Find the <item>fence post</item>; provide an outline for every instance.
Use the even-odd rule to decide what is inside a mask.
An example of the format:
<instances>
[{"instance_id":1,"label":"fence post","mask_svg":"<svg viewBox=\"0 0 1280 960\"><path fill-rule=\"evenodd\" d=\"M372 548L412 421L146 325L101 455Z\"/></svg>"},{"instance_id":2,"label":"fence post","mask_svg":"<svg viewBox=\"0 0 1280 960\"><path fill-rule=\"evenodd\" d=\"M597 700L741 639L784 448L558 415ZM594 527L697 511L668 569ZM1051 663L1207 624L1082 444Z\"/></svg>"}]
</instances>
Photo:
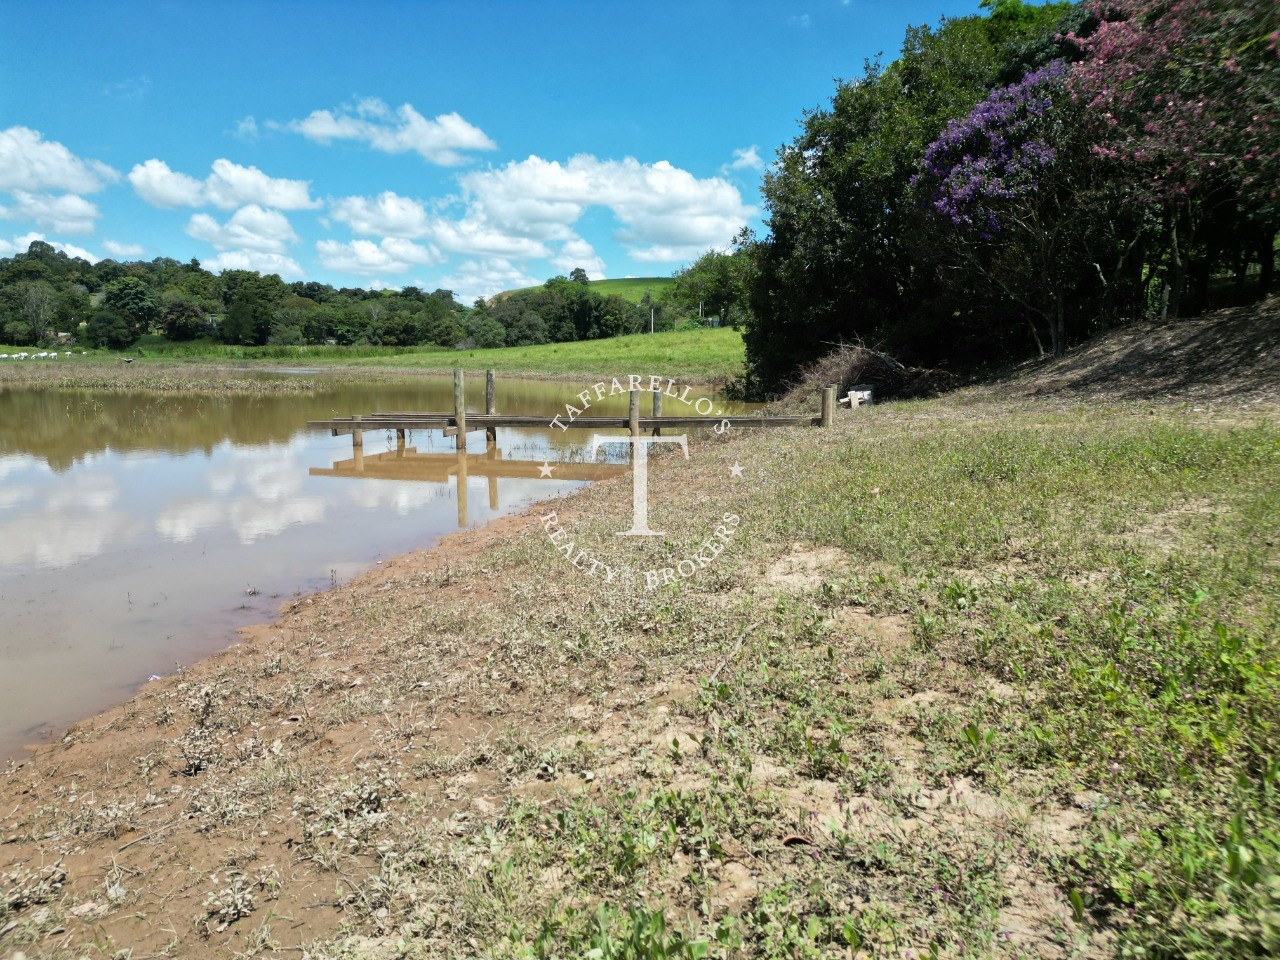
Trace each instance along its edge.
<instances>
[{"instance_id":1,"label":"fence post","mask_svg":"<svg viewBox=\"0 0 1280 960\"><path fill-rule=\"evenodd\" d=\"M456 449L460 452L466 452L466 416L464 371L458 367L454 372L454 395L455 421L457 429L456 440Z\"/></svg>"},{"instance_id":2,"label":"fence post","mask_svg":"<svg viewBox=\"0 0 1280 960\"><path fill-rule=\"evenodd\" d=\"M835 404L836 390L836 386L830 386L823 389L822 396L821 419L821 426L825 428L831 427L833 422Z\"/></svg>"},{"instance_id":3,"label":"fence post","mask_svg":"<svg viewBox=\"0 0 1280 960\"><path fill-rule=\"evenodd\" d=\"M486 413L491 416L497 414L496 401L496 371L489 368L486 372ZM486 438L489 443L497 442L497 428L492 424L486 427Z\"/></svg>"},{"instance_id":4,"label":"fence post","mask_svg":"<svg viewBox=\"0 0 1280 960\"><path fill-rule=\"evenodd\" d=\"M662 414L662 398L663 394L661 390L653 391L652 408L652 414L654 418L659 418ZM651 431L651 436L661 436L661 428L655 424Z\"/></svg>"},{"instance_id":5,"label":"fence post","mask_svg":"<svg viewBox=\"0 0 1280 960\"><path fill-rule=\"evenodd\" d=\"M640 402L640 398L639 391L633 390L629 392L629 401L628 420L630 436L635 437L640 436L639 416Z\"/></svg>"}]
</instances>

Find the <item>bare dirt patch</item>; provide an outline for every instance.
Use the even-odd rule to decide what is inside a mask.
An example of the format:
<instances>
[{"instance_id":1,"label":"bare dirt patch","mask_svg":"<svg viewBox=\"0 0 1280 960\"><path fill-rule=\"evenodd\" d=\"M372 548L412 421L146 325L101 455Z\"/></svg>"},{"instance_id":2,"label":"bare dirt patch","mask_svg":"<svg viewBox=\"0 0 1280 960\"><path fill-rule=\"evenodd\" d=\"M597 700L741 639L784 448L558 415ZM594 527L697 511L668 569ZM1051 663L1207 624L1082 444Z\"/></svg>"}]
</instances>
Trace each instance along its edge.
<instances>
[{"instance_id":1,"label":"bare dirt patch","mask_svg":"<svg viewBox=\"0 0 1280 960\"><path fill-rule=\"evenodd\" d=\"M841 575L847 572L850 562L848 555L841 550L827 547L807 547L801 544L794 544L789 553L771 564L766 571L765 580L773 588L780 591L796 593L818 588L824 581Z\"/></svg>"},{"instance_id":2,"label":"bare dirt patch","mask_svg":"<svg viewBox=\"0 0 1280 960\"><path fill-rule=\"evenodd\" d=\"M1221 401L1271 405L1280 404L1280 297L1272 297L1262 303L1212 312L1200 318L1157 323L1141 323L1115 330L1068 351L1062 359L1026 364L997 386L1015 395L1091 397L1108 400L1149 400L1197 402Z\"/></svg>"}]
</instances>

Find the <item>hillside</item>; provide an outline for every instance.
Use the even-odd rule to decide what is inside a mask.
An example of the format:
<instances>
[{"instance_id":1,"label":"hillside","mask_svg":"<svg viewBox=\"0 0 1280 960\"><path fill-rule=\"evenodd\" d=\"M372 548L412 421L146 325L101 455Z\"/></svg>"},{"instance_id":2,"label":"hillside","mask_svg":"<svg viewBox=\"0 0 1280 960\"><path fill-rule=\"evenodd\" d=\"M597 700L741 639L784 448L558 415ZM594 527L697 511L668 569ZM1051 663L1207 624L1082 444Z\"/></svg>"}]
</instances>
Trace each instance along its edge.
<instances>
[{"instance_id":1,"label":"hillside","mask_svg":"<svg viewBox=\"0 0 1280 960\"><path fill-rule=\"evenodd\" d=\"M1039 396L1092 397L1116 400L1180 399L1205 401L1213 399L1271 403L1280 402L1280 295L1259 303L1216 311L1195 319L1134 324L1107 333L1070 350L1060 359L1024 363L996 382L1016 395Z\"/></svg>"},{"instance_id":2,"label":"hillside","mask_svg":"<svg viewBox=\"0 0 1280 960\"><path fill-rule=\"evenodd\" d=\"M607 279L590 281L590 285L593 290L604 296L615 295L634 303L639 303L647 290L656 297L661 290L673 282L672 277L629 277L625 278ZM527 287L504 291L494 296L490 302L503 299L513 294L538 288L536 287Z\"/></svg>"}]
</instances>

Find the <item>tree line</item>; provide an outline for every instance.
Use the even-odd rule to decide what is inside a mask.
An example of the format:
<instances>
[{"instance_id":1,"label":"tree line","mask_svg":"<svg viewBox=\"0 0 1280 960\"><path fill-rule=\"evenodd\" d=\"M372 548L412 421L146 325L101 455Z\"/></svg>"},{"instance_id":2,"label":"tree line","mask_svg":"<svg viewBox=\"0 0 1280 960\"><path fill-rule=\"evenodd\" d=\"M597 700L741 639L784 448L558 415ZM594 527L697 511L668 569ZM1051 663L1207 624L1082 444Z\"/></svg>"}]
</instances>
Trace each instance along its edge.
<instances>
[{"instance_id":1,"label":"tree line","mask_svg":"<svg viewBox=\"0 0 1280 960\"><path fill-rule=\"evenodd\" d=\"M782 147L763 184L767 233L739 238L740 304L745 321L749 392L765 396L782 388L808 363L842 341L872 341L915 363L956 367L1061 350L1108 327L1144 318L1188 316L1213 306L1266 296L1274 287L1276 238L1280 225L1280 7L1272 0L1102 0L1034 5L1015 0L983 0L987 13L909 30L897 60L867 63L860 77L839 84L829 105L805 116L799 136Z\"/></svg>"},{"instance_id":2,"label":"tree line","mask_svg":"<svg viewBox=\"0 0 1280 960\"><path fill-rule=\"evenodd\" d=\"M728 295L715 289L715 265L733 258L713 251L680 272L672 285L645 293L639 304L592 289L584 269L548 279L542 286L514 291L465 308L448 289L428 293L415 287L384 291L334 287L314 281L286 283L279 277L239 269L210 273L195 260L185 263L170 258L124 263L106 260L93 264L60 252L44 241L34 241L26 252L0 261L0 343L18 346L51 345L68 338L87 346L126 350L146 335L179 342L203 339L244 346L309 344L466 347L487 348L592 339L653 330L662 331L697 323L700 317L724 314L727 323L739 320Z\"/></svg>"},{"instance_id":3,"label":"tree line","mask_svg":"<svg viewBox=\"0 0 1280 960\"><path fill-rule=\"evenodd\" d=\"M67 255L38 240L23 254L0 260L0 342L19 346L48 344L67 337L87 346L126 349L148 334L179 342L203 339L235 345L297 345L311 343L453 346L467 339L466 312L447 289L429 293L410 286L396 292L333 287L319 282L285 282L278 276L243 270L206 271L196 259L186 263L169 258L123 263L107 259L94 264Z\"/></svg>"}]
</instances>

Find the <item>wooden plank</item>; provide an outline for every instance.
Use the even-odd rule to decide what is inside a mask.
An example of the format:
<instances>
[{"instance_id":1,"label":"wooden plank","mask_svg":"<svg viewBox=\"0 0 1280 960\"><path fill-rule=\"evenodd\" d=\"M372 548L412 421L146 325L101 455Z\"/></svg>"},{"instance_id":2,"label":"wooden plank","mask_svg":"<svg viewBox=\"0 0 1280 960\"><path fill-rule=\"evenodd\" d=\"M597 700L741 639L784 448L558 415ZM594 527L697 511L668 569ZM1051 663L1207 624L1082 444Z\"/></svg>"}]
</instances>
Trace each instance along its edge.
<instances>
[{"instance_id":1,"label":"wooden plank","mask_svg":"<svg viewBox=\"0 0 1280 960\"><path fill-rule=\"evenodd\" d=\"M396 451L335 462L331 468L309 468L309 475L333 477L366 477L376 479L446 481L458 472L460 457L455 453L423 454L411 449L402 454ZM470 476L494 479L543 479L541 462L506 460L483 454L467 454L466 467ZM627 464L601 463L552 462L552 479L582 481L598 480L623 474L629 469Z\"/></svg>"},{"instance_id":2,"label":"wooden plank","mask_svg":"<svg viewBox=\"0 0 1280 960\"><path fill-rule=\"evenodd\" d=\"M368 415L361 418L337 418L307 422L309 427L329 430L335 435L351 433L355 430L404 429L445 429L448 435L455 435L457 418L449 414L424 414L409 416ZM637 416L639 428L658 428L681 427L709 428L723 421L734 427L818 426L822 424L821 416L768 416L734 415L722 417L705 417L694 414L657 417ZM465 429L500 427L546 429L551 423L546 416L490 415L475 414L464 418ZM631 429L631 416L582 416L571 422L563 421L567 426L578 429Z\"/></svg>"}]
</instances>

